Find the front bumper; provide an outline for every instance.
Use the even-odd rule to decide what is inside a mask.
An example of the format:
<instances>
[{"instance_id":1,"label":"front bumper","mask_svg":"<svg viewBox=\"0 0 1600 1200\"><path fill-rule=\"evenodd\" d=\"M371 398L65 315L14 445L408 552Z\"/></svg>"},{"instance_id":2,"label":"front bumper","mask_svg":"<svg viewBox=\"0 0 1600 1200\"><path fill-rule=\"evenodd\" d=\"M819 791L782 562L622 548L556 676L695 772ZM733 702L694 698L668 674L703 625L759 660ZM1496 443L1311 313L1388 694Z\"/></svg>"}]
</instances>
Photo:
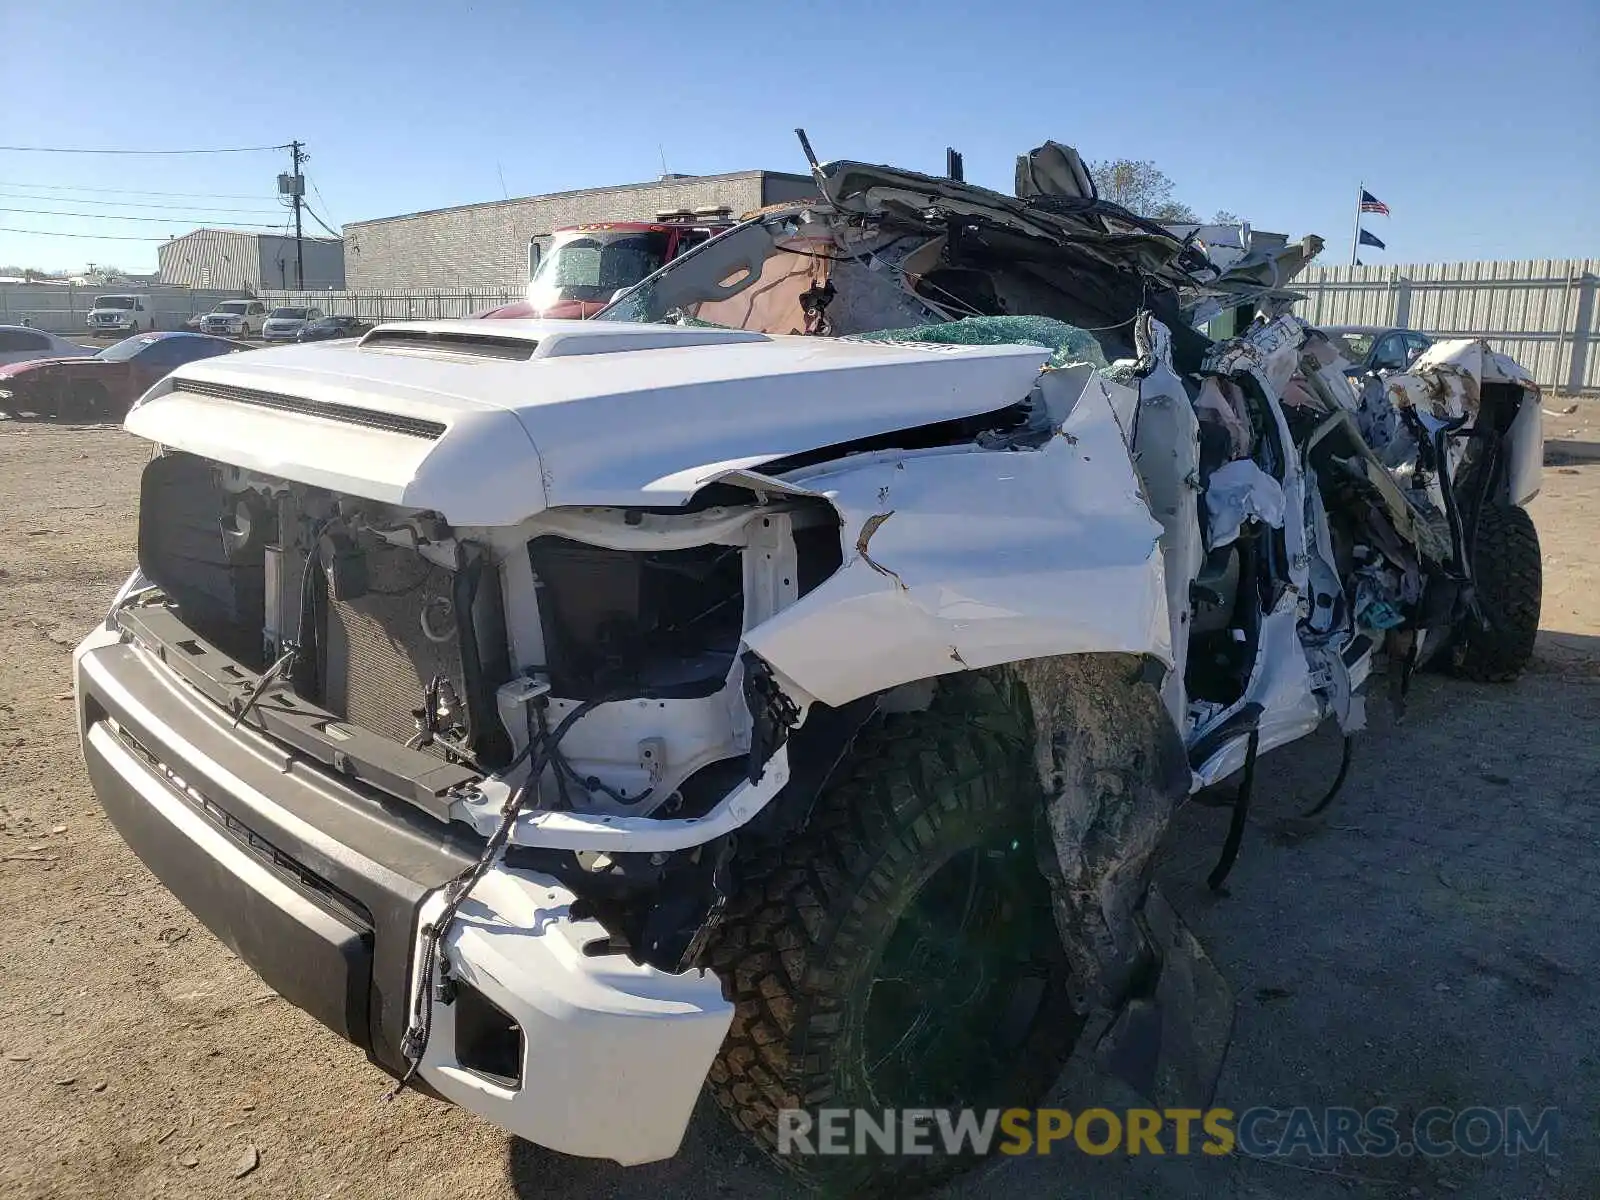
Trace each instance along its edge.
<instances>
[{"instance_id":1,"label":"front bumper","mask_svg":"<svg viewBox=\"0 0 1600 1200\"><path fill-rule=\"evenodd\" d=\"M269 325L263 328L260 336L263 340L274 341L294 341L300 331L300 326L285 328L274 327Z\"/></svg>"},{"instance_id":2,"label":"front bumper","mask_svg":"<svg viewBox=\"0 0 1600 1200\"><path fill-rule=\"evenodd\" d=\"M80 734L88 771L101 804L125 841L177 898L280 994L368 1052L374 1062L396 1075L407 1066L400 1051L423 951L422 926L444 902L439 889L474 860L480 839L348 783L250 728L233 729L227 714L184 682L154 652L101 629L84 641L73 655ZM519 1136L562 1152L637 1163L675 1154L703 1079L732 1019L717 978L703 972L669 975L613 954L584 953L607 935L598 923L571 917L572 894L547 876L496 867L474 888L442 949L460 994L433 1006L432 1032L419 1074L433 1091ZM486 1012L503 1048L491 1070L482 1052Z\"/></svg>"}]
</instances>

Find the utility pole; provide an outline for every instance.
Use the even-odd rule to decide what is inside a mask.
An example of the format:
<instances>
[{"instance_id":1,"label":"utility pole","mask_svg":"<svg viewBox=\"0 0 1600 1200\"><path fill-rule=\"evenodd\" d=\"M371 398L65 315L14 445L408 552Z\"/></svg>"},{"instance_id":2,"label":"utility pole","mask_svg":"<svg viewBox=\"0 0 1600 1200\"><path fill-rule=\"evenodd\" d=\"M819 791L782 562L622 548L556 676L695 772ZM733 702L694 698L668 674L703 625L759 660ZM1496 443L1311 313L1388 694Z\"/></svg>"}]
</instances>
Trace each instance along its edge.
<instances>
[{"instance_id":1,"label":"utility pole","mask_svg":"<svg viewBox=\"0 0 1600 1200\"><path fill-rule=\"evenodd\" d=\"M294 217L296 248L296 267L297 289L304 290L302 218L303 193L304 185L301 170L301 164L308 156L303 153L303 143L297 140L290 143L294 183L292 197Z\"/></svg>"}]
</instances>

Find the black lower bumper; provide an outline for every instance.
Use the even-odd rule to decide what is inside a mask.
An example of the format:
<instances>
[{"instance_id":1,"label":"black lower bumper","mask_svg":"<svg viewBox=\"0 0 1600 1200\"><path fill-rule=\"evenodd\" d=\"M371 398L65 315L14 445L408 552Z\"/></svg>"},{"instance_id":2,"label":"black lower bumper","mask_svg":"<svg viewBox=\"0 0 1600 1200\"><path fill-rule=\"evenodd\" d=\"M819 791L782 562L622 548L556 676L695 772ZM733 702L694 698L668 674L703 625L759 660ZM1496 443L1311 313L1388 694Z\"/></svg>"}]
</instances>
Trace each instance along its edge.
<instances>
[{"instance_id":1,"label":"black lower bumper","mask_svg":"<svg viewBox=\"0 0 1600 1200\"><path fill-rule=\"evenodd\" d=\"M316 763L248 728L235 729L227 716L151 655L129 643L82 649L77 658L79 718L87 767L98 799L129 846L186 907L284 997L365 1050L390 1072L404 1069L400 1043L405 1028L410 968L420 903L476 858L472 834L453 829L410 807L334 777Z\"/></svg>"}]
</instances>

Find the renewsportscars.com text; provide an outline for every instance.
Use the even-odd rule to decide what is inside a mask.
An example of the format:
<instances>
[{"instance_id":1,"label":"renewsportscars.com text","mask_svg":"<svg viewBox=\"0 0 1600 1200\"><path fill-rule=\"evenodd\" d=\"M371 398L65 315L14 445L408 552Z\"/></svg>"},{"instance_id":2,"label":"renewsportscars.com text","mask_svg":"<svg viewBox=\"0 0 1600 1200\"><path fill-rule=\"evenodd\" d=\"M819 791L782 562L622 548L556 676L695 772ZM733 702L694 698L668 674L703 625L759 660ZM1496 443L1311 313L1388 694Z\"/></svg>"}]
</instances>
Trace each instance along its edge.
<instances>
[{"instance_id":1,"label":"renewsportscars.com text","mask_svg":"<svg viewBox=\"0 0 1600 1200\"><path fill-rule=\"evenodd\" d=\"M1430 1107L1405 1117L1395 1108L1303 1107L1254 1107L1236 1112L1229 1109L989 1109L784 1109L778 1114L778 1153L787 1155L942 1154L956 1155L1081 1153L1091 1155L1128 1154L1221 1156L1240 1153L1254 1157L1357 1157L1554 1154L1560 1116L1555 1108Z\"/></svg>"}]
</instances>

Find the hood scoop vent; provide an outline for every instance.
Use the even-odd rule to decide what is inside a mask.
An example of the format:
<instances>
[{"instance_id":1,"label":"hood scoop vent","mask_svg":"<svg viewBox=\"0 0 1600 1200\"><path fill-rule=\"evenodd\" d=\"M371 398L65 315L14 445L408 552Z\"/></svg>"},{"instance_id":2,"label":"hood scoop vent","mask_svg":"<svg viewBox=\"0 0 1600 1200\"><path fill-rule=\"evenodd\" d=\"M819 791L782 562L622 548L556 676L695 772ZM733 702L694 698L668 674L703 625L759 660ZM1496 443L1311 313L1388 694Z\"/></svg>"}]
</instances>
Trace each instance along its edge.
<instances>
[{"instance_id":1,"label":"hood scoop vent","mask_svg":"<svg viewBox=\"0 0 1600 1200\"><path fill-rule=\"evenodd\" d=\"M368 333L360 343L361 349L406 353L439 354L506 361L527 361L533 357L539 345L536 339L502 336L472 332L380 327Z\"/></svg>"},{"instance_id":2,"label":"hood scoop vent","mask_svg":"<svg viewBox=\"0 0 1600 1200\"><path fill-rule=\"evenodd\" d=\"M446 434L447 426L439 422L237 386L192 379L179 378L174 381L173 392L194 394L256 407L288 412L434 441Z\"/></svg>"}]
</instances>

